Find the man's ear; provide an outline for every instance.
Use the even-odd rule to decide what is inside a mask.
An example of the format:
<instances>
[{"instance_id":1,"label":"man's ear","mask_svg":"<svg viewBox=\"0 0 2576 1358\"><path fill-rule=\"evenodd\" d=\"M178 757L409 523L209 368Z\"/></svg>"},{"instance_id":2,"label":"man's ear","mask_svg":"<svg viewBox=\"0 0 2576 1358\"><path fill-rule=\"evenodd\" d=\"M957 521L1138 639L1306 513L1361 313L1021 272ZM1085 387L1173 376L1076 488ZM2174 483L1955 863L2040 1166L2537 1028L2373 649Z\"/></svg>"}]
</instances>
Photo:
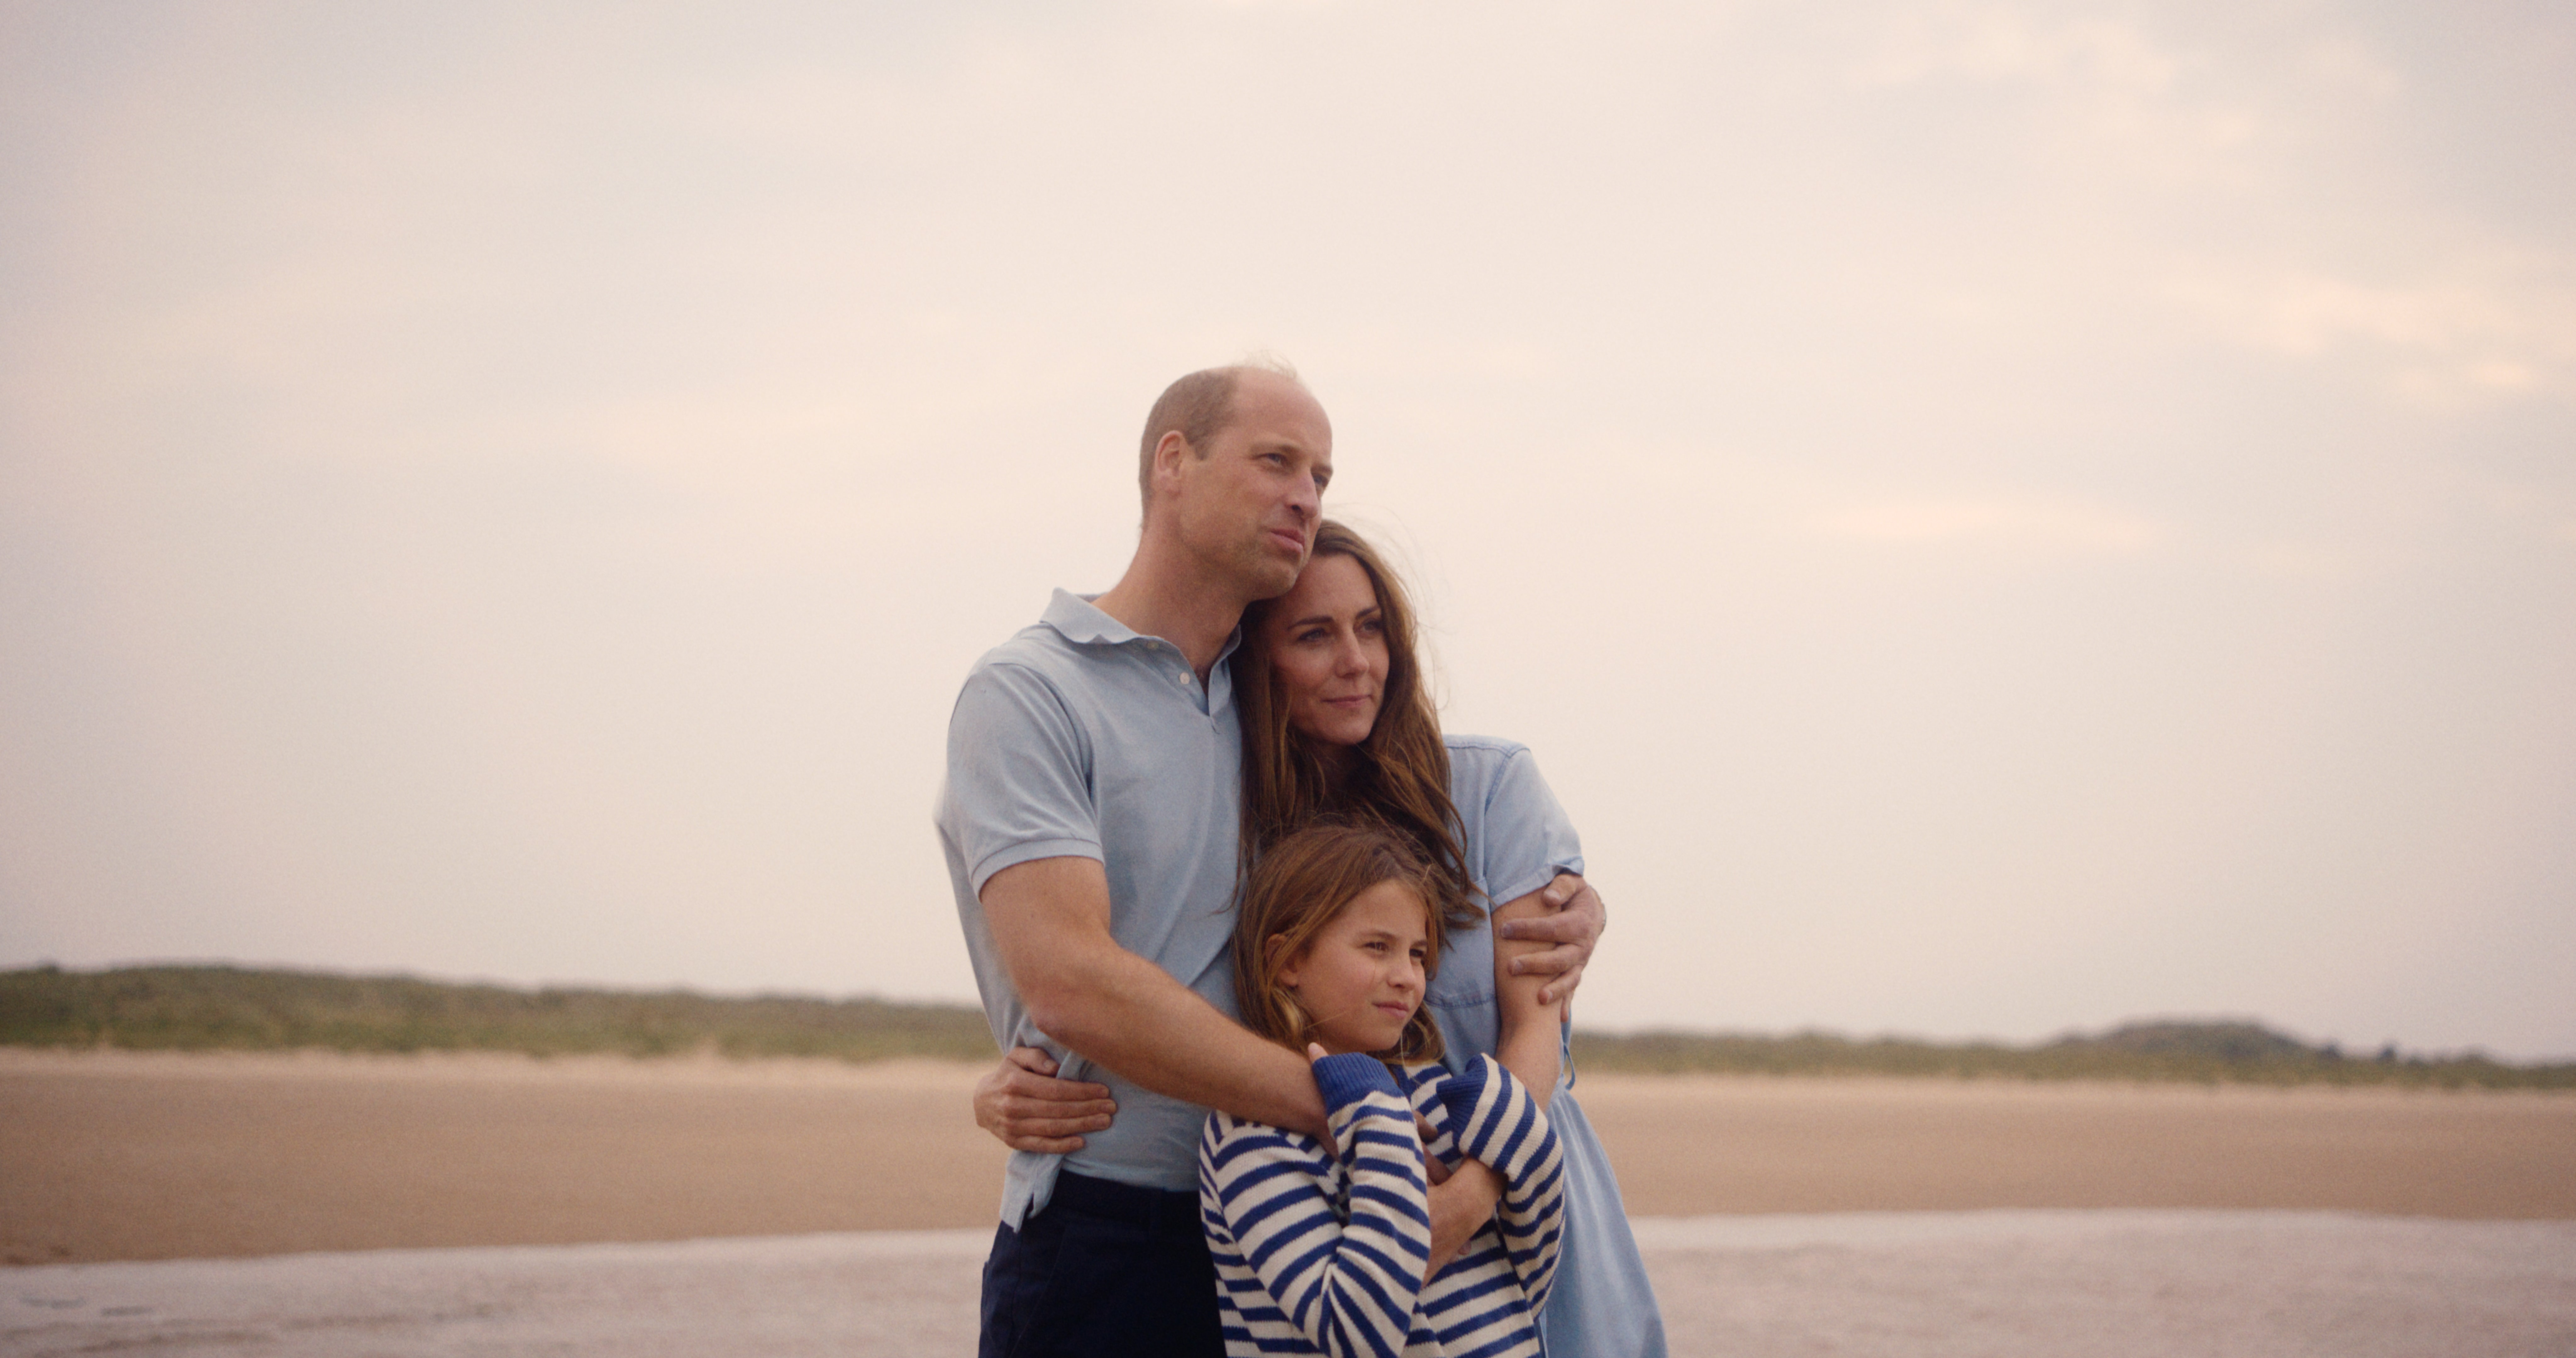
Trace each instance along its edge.
<instances>
[{"instance_id":1,"label":"man's ear","mask_svg":"<svg viewBox=\"0 0 2576 1358\"><path fill-rule=\"evenodd\" d=\"M1194 450L1185 436L1178 429L1165 432L1157 442L1152 462L1152 479L1157 498L1178 493L1182 464L1194 459Z\"/></svg>"},{"instance_id":2,"label":"man's ear","mask_svg":"<svg viewBox=\"0 0 2576 1358\"><path fill-rule=\"evenodd\" d=\"M1291 957L1284 963L1279 962L1279 954L1289 941L1284 933L1274 933L1264 940L1262 950L1265 969L1275 968L1272 973L1283 988L1293 989L1298 985L1297 975L1299 958Z\"/></svg>"}]
</instances>

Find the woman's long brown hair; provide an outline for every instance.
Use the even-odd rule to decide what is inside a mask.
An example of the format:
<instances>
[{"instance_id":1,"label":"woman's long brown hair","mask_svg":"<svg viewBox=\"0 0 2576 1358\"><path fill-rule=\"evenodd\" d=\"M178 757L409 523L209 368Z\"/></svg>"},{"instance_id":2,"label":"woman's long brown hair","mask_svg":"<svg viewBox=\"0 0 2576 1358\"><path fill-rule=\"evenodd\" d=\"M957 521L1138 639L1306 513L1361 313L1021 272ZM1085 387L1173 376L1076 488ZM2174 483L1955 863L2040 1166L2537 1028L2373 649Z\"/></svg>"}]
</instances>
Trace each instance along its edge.
<instances>
[{"instance_id":1,"label":"woman's long brown hair","mask_svg":"<svg viewBox=\"0 0 2576 1358\"><path fill-rule=\"evenodd\" d=\"M1242 617L1243 639L1230 661L1243 738L1242 858L1246 871L1270 845L1328 814L1377 820L1410 837L1446 884L1433 904L1452 928L1472 928L1484 921L1461 851L1463 827L1449 793L1449 760L1416 654L1415 616L1401 583L1369 543L1337 520L1321 522L1309 563L1330 555L1354 560L1368 577L1380 610L1390 660L1377 718L1339 787L1308 740L1290 726L1285 686L1272 664L1268 625L1276 600L1256 602Z\"/></svg>"}]
</instances>

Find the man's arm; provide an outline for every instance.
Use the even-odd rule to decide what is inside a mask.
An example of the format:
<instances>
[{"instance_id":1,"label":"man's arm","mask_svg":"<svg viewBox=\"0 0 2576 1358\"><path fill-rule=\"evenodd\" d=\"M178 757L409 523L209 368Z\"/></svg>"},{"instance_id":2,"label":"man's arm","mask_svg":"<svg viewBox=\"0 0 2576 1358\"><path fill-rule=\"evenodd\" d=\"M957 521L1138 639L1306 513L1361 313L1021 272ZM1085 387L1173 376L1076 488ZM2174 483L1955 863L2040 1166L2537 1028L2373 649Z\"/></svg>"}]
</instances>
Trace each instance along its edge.
<instances>
[{"instance_id":1,"label":"man's arm","mask_svg":"<svg viewBox=\"0 0 2576 1358\"><path fill-rule=\"evenodd\" d=\"M995 888L1033 898L1050 889L1090 892L1093 912L1088 947L1108 949L1151 975L1147 986L1168 991L1175 1016L1138 1022L1169 1022L1175 1026L1126 1030L1130 1046L1148 1048L1182 1068L1207 1044L1163 1042L1151 1035L1210 1029L1226 1038L1247 1038L1268 1070L1274 1053L1299 1066L1292 1054L1247 1033L1161 970L1120 948L1108 934L1106 878L1095 860L1059 857L1008 868L987 882L982 898L1002 956L1041 1030L1145 1087L1248 1118L1317 1135L1322 1129L1322 1105L1309 1076L1257 1092L1266 1106L1287 1097L1313 1118L1312 1125L1254 1110L1255 1100L1223 1102L1208 1088L1157 1085L1141 1068L1131 1069L1105 1045L1096 1050L1057 1027L1035 997L999 916L1015 908L996 909ZM1104 1086L1054 1079L1054 1063L1037 1049L1019 1049L979 1082L973 1101L977 1124L1014 1149L1061 1154L1080 1147L1080 1132L1102 1130L1115 1112ZM1497 948L1498 963L1516 977L1553 976L1538 992L1539 1004L1570 997L1606 921L1606 906L1582 877L1564 873L1496 921L1497 939L1531 940L1544 950ZM1502 1194L1501 1181L1482 1165L1470 1162L1431 1187L1435 1270L1447 1262L1491 1215ZM1536 1067L1524 1075L1510 1059L1505 1060L1534 1092L1553 1089L1553 1075L1535 1081ZM1070 880L1045 887L1033 876L1015 885L1010 879L1040 868ZM1069 1004L1079 977L1105 974L1079 965L1066 965ZM1030 941L1048 961L1074 961L1069 954L1047 954L1048 943ZM1130 1002L1148 1001L1146 994L1119 996ZM1113 958L1107 974L1125 973ZM1035 912L1034 899L1019 903Z\"/></svg>"},{"instance_id":2,"label":"man's arm","mask_svg":"<svg viewBox=\"0 0 2576 1358\"><path fill-rule=\"evenodd\" d=\"M1096 858L1058 857L1017 864L990 877L979 896L998 953L1035 1024L1042 1032L1144 1088L1244 1118L1329 1140L1325 1107L1304 1059L1243 1029L1157 965L1119 946L1111 932L1110 901L1104 869Z\"/></svg>"}]
</instances>

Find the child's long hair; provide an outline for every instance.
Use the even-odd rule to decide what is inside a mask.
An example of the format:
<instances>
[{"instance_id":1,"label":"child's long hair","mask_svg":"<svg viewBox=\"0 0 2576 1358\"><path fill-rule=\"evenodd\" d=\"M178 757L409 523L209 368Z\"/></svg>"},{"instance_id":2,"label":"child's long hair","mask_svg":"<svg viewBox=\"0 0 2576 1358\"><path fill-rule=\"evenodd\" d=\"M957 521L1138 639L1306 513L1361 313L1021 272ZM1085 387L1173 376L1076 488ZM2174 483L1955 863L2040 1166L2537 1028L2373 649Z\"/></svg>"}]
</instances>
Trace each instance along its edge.
<instances>
[{"instance_id":1,"label":"child's long hair","mask_svg":"<svg viewBox=\"0 0 2576 1358\"><path fill-rule=\"evenodd\" d=\"M1425 903L1428 951L1424 966L1425 991L1436 972L1444 933L1444 916L1454 905L1452 880L1422 858L1409 836L1372 822L1326 820L1272 842L1253 866L1238 917L1233 953L1237 997L1244 1024L1255 1032L1302 1054L1311 1038L1311 1020L1279 980L1279 972L1301 953L1351 901L1375 886L1392 881L1408 887ZM1437 1023L1425 1002L1408 1021L1397 1046L1376 1055L1393 1061L1420 1062L1440 1059L1444 1047ZM1273 935L1282 939L1277 947L1267 946Z\"/></svg>"}]
</instances>

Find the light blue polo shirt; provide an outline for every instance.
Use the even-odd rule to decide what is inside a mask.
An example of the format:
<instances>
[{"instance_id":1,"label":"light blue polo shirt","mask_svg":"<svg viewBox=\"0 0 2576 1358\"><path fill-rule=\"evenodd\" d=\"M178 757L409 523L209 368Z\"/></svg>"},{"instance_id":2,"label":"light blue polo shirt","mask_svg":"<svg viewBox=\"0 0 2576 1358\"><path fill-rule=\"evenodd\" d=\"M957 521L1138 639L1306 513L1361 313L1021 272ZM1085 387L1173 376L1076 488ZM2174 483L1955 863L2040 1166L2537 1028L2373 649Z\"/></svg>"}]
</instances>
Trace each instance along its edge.
<instances>
[{"instance_id":1,"label":"light blue polo shirt","mask_svg":"<svg viewBox=\"0 0 2576 1358\"><path fill-rule=\"evenodd\" d=\"M1103 1082L1118 1105L1113 1124L1068 1157L1013 1151L1008 1163L1001 1216L1014 1227L1046 1203L1060 1168L1131 1185L1195 1192L1196 1140L1208 1110L1143 1089L1077 1056L1035 1027L993 944L978 893L1004 868L1043 858L1077 856L1102 861L1110 890L1112 935L1120 946L1160 966L1231 1017L1237 1014L1230 967L1239 826L1241 742L1225 659L1240 638L1230 639L1202 686L1177 645L1135 633L1078 596L1058 590L1040 621L983 656L968 675L950 719L946 777L935 817L984 1007L997 1044L1043 1046L1062 1063L1062 1078Z\"/></svg>"}]
</instances>

